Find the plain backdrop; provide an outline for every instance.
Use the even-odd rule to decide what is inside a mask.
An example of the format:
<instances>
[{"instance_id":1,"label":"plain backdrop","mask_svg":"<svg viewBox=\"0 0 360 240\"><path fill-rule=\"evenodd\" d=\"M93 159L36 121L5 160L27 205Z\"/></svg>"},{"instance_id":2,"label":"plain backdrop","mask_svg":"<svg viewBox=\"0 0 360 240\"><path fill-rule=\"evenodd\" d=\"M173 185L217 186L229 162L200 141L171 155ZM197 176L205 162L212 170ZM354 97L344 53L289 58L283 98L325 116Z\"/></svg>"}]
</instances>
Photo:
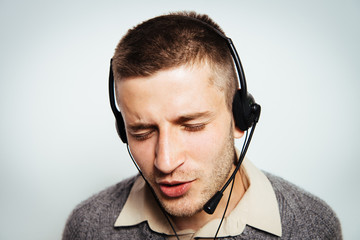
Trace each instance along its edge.
<instances>
[{"instance_id":1,"label":"plain backdrop","mask_svg":"<svg viewBox=\"0 0 360 240\"><path fill-rule=\"evenodd\" d=\"M210 15L233 40L240 55L247 77L248 89L262 106L262 114L248 153L248 158L261 169L278 175L321 197L334 209L341 221L345 239L360 239L360 232L358 227L360 194L359 189L360 132L359 83L360 2L356 1L313 0L291 1L287 0L237 1L186 0L178 1L122 1L118 0L90 1L0 0L0 49L0 117L0 239L29 239L33 240L60 239L65 222L72 209L80 202L97 192L136 173L124 146L116 134L113 117L108 102L107 82L109 65L115 46L128 29L149 18L172 11L191 10Z\"/></svg>"}]
</instances>

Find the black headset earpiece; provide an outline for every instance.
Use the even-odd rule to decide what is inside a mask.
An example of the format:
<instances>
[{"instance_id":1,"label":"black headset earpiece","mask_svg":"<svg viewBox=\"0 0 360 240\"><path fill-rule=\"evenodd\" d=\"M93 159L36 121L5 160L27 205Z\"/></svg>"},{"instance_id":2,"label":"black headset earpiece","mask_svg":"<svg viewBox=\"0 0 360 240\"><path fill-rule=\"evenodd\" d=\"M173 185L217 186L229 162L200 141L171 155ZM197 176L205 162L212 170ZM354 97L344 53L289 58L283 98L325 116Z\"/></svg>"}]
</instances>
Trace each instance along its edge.
<instances>
[{"instance_id":1,"label":"black headset earpiece","mask_svg":"<svg viewBox=\"0 0 360 240\"><path fill-rule=\"evenodd\" d=\"M117 132L119 136L123 143L127 144L128 143L127 140L126 132L124 120L121 113L117 108L117 106L115 98L115 86L113 73L112 66L112 58L110 62L109 79L109 96L111 108L115 117L115 124Z\"/></svg>"},{"instance_id":2,"label":"black headset earpiece","mask_svg":"<svg viewBox=\"0 0 360 240\"><path fill-rule=\"evenodd\" d=\"M116 128L117 132L123 143L127 144L128 142L127 143L127 138L126 134L124 121L122 116L120 113L120 115L116 120Z\"/></svg>"},{"instance_id":3,"label":"black headset earpiece","mask_svg":"<svg viewBox=\"0 0 360 240\"><path fill-rule=\"evenodd\" d=\"M244 97L242 96L243 92L239 89L235 93L232 105L232 109L235 123L235 126L239 128L240 130L245 131L249 129L253 124L255 122L257 122L260 115L260 111L261 111L260 105L256 104L254 99L251 94L247 93L248 94Z\"/></svg>"},{"instance_id":4,"label":"black headset earpiece","mask_svg":"<svg viewBox=\"0 0 360 240\"><path fill-rule=\"evenodd\" d=\"M225 40L232 56L236 70L238 74L238 80L240 84L240 89L236 90L233 100L232 107L235 124L240 130L245 131L249 129L252 125L258 121L260 115L261 109L260 105L257 104L251 94L248 93L246 84L245 75L241 64L240 59L234 46L231 39L227 37L221 32L217 29L206 23L202 21L197 19L192 19L207 26L212 29L221 37ZM119 136L123 142L127 144L127 139L124 121L120 111L117 108L115 98L115 86L113 73L112 66L112 58L110 63L109 80L109 92L110 104L116 120L116 128Z\"/></svg>"}]
</instances>

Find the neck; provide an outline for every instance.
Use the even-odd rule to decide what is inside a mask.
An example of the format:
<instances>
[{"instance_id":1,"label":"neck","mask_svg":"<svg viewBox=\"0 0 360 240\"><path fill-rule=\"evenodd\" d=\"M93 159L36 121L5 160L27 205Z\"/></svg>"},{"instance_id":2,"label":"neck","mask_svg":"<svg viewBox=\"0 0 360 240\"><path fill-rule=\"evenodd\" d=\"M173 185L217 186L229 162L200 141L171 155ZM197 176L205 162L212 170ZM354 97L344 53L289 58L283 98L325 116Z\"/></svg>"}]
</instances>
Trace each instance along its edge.
<instances>
[{"instance_id":1,"label":"neck","mask_svg":"<svg viewBox=\"0 0 360 240\"><path fill-rule=\"evenodd\" d=\"M190 217L176 217L172 216L171 218L174 223L176 227L177 231L185 230L186 229L191 229L195 231L199 230L202 227L207 223L214 219L221 219L225 209L231 189L231 185L224 191L223 196L216 209L214 213L211 215L208 214L203 210ZM236 174L234 185L232 192L230 201L225 216L226 217L228 216L240 201L245 192L245 188L240 171L239 170ZM234 165L229 176L230 177L232 173L236 169Z\"/></svg>"}]
</instances>

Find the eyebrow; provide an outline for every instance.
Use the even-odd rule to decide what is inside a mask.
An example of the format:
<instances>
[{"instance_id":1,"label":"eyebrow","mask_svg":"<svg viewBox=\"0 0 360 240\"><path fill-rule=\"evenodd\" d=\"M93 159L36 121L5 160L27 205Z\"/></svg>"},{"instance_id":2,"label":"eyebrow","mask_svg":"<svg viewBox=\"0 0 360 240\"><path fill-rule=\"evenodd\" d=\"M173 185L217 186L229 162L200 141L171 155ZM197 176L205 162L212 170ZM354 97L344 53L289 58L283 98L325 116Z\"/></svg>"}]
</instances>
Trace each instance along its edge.
<instances>
[{"instance_id":1,"label":"eyebrow","mask_svg":"<svg viewBox=\"0 0 360 240\"><path fill-rule=\"evenodd\" d=\"M206 112L201 112L186 114L181 116L176 119L175 119L174 123L178 124L182 124L196 119L203 118L212 118L214 115L214 113L209 111L204 111Z\"/></svg>"},{"instance_id":2,"label":"eyebrow","mask_svg":"<svg viewBox=\"0 0 360 240\"><path fill-rule=\"evenodd\" d=\"M152 124L141 123L137 124L127 126L127 129L130 131L135 132L141 130L148 129L152 129L156 128L156 125Z\"/></svg>"}]
</instances>

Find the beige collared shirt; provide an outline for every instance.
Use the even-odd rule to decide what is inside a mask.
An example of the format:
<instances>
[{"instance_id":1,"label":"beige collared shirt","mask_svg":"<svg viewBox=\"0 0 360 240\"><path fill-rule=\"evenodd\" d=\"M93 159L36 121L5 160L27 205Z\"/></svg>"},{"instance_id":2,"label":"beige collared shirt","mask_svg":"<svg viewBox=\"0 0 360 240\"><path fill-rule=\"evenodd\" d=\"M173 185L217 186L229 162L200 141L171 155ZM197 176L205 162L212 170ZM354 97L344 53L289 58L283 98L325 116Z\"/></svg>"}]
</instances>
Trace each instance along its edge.
<instances>
[{"instance_id":1,"label":"beige collared shirt","mask_svg":"<svg viewBox=\"0 0 360 240\"><path fill-rule=\"evenodd\" d=\"M233 236L240 235L243 231L246 225L280 236L282 232L281 225L281 221L277 202L275 194L270 182L265 175L248 160L244 159L241 168L244 183L246 191L239 203L233 210L224 220L218 234L218 237ZM150 191L146 186L145 182L140 176L135 182L131 190L128 198L124 206L115 223L115 227L128 226L132 226L147 221L151 229L156 232L169 235L170 240L174 234L171 228L152 195ZM192 239L196 237L205 238L213 238L215 234L221 219L214 219L206 224L197 231L190 229L177 232L181 239Z\"/></svg>"}]
</instances>

